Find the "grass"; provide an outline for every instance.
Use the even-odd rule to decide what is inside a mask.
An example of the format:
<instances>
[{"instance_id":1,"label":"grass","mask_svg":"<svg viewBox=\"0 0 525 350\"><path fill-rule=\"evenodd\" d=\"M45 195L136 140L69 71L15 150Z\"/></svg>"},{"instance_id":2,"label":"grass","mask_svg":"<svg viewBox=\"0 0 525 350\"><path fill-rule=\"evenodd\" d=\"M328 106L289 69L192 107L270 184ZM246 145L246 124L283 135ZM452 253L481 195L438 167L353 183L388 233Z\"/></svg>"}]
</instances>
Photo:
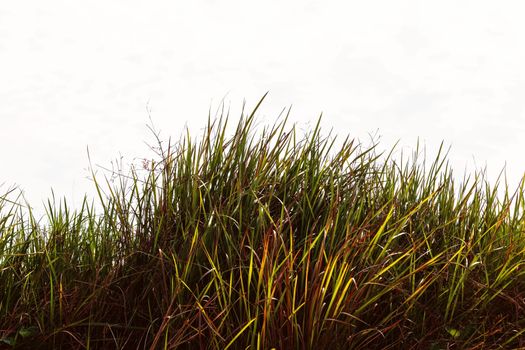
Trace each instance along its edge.
<instances>
[{"instance_id":1,"label":"grass","mask_svg":"<svg viewBox=\"0 0 525 350\"><path fill-rule=\"evenodd\" d=\"M113 180L94 178L102 210L97 211L87 198L80 209L72 210L65 201L49 200L45 220L39 222L12 189L0 197L0 344L0 348L85 349L383 349L496 349L525 347L525 194L523 181L515 192L490 184L480 172L458 183L449 167L442 148L433 161L418 158L419 147L409 160L395 160L392 153L378 154L377 145L365 147L348 138L336 146L335 137L322 135L319 125L302 136L286 124L288 116L281 116L272 127L254 127L255 113L262 99L251 114L242 116L231 136L227 133L228 115L211 118L202 136L195 141L189 134L174 145L159 142L158 159L149 163L145 174L136 169Z\"/></svg>"}]
</instances>

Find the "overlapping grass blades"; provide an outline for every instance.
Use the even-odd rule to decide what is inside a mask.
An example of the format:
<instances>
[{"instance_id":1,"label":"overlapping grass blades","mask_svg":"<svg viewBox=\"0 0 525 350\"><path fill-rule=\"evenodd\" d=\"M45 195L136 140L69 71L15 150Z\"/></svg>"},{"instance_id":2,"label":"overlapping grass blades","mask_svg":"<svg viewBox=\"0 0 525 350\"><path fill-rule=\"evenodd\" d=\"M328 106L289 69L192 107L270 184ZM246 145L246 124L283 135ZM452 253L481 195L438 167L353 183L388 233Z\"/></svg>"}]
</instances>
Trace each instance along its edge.
<instances>
[{"instance_id":1,"label":"overlapping grass blades","mask_svg":"<svg viewBox=\"0 0 525 350\"><path fill-rule=\"evenodd\" d=\"M416 158L396 160L389 154L378 154L376 145L366 148L348 138L335 150L335 138L323 136L318 123L310 133L302 136L286 123L287 117L262 130L254 125L257 106L251 115L242 116L232 136L227 135L227 116L210 119L203 135L196 142L188 136L172 146L159 142L159 158L149 164L146 176L135 170L112 181L94 180L103 210L97 214L87 198L80 210L72 211L65 202L49 201L46 220L38 222L11 190L0 198L0 338L5 347L81 349L115 348L248 349L311 349L326 348L363 349L480 349L525 347L525 289L524 184L512 195L505 186L502 197L479 173L461 183L455 181L442 150L430 165Z\"/></svg>"}]
</instances>

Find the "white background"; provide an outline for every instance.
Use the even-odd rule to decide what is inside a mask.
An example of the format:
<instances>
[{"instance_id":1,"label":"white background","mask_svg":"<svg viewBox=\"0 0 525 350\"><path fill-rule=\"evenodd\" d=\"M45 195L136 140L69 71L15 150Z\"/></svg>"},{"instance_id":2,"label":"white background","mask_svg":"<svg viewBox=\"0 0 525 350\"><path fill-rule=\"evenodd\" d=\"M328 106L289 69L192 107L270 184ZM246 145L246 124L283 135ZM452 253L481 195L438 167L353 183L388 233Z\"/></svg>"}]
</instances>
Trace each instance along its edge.
<instances>
[{"instance_id":1,"label":"white background","mask_svg":"<svg viewBox=\"0 0 525 350\"><path fill-rule=\"evenodd\" d=\"M216 108L223 97L231 109L232 122L237 119L244 98L250 109L266 91L270 92L258 119L272 125L282 108L293 105L291 120L306 130L323 111L323 127L341 136L351 135L366 141L370 132L382 135L381 146L386 149L401 139L401 149L414 148L418 136L426 144L430 154L434 154L442 140L452 148L449 159L459 175L466 168L487 166L493 180L506 163L510 184L514 188L524 172L525 86L525 7L521 1L289 1L221 1L47 0L3 1L0 5L0 178L0 193L14 184L21 186L32 206L39 209L54 189L56 197L64 196L77 205L85 192L94 194L89 179L87 151L89 147L93 163L107 166L122 153L125 163L149 154L144 141L154 141L147 127L150 115L162 137L178 139L185 125L196 131L205 125L209 108Z\"/></svg>"}]
</instances>

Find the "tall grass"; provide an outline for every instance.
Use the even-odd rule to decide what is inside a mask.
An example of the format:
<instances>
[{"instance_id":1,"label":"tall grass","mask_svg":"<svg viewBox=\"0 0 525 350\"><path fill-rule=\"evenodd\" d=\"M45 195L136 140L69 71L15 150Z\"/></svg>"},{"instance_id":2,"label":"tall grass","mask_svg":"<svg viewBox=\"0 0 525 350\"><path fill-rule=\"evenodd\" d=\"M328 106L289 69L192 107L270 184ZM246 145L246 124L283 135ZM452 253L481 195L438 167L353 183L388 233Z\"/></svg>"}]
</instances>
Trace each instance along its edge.
<instances>
[{"instance_id":1,"label":"tall grass","mask_svg":"<svg viewBox=\"0 0 525 350\"><path fill-rule=\"evenodd\" d=\"M479 172L459 183L453 175L442 149L430 163L415 156L403 161L377 151L377 145L365 147L348 138L335 148L335 138L322 135L319 122L308 134L299 135L294 126L287 126L287 115L268 128L254 127L255 113L262 99L250 115L242 115L232 135L227 134L228 116L210 117L203 135L195 141L189 134L174 145L159 142L159 158L149 163L145 175L137 169L117 177L115 182L94 177L102 210L97 213L87 198L79 210L71 210L65 201L49 200L44 221L37 221L11 189L0 197L0 338L4 348L111 349L367 349L489 349L525 347L525 282L524 183L513 193L489 184Z\"/></svg>"}]
</instances>

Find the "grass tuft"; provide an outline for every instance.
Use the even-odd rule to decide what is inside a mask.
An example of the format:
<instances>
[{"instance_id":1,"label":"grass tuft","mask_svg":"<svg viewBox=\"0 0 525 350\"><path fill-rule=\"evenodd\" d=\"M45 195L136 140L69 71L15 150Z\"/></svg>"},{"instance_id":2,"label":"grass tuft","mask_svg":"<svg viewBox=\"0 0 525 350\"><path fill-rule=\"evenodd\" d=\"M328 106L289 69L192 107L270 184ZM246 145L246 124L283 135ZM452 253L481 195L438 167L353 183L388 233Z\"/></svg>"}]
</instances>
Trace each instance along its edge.
<instances>
[{"instance_id":1,"label":"grass tuft","mask_svg":"<svg viewBox=\"0 0 525 350\"><path fill-rule=\"evenodd\" d=\"M368 148L347 137L336 149L335 137L321 135L320 120L311 132L300 136L284 116L273 125L262 128L254 126L256 109L241 117L231 136L227 133L228 117L209 118L204 133L196 141L188 135L175 144L166 145L158 139L158 159L145 164L146 175L135 168L111 181L93 176L101 211L97 213L87 197L79 210L72 210L65 201L48 200L45 220L39 222L11 188L0 199L0 348L110 349L321 349L488 349L525 347L525 202L523 181L515 192L488 184L482 171L458 183L448 165L443 147L429 164L419 158L419 144L412 158L396 160L391 153L378 153L376 143Z\"/></svg>"}]
</instances>

